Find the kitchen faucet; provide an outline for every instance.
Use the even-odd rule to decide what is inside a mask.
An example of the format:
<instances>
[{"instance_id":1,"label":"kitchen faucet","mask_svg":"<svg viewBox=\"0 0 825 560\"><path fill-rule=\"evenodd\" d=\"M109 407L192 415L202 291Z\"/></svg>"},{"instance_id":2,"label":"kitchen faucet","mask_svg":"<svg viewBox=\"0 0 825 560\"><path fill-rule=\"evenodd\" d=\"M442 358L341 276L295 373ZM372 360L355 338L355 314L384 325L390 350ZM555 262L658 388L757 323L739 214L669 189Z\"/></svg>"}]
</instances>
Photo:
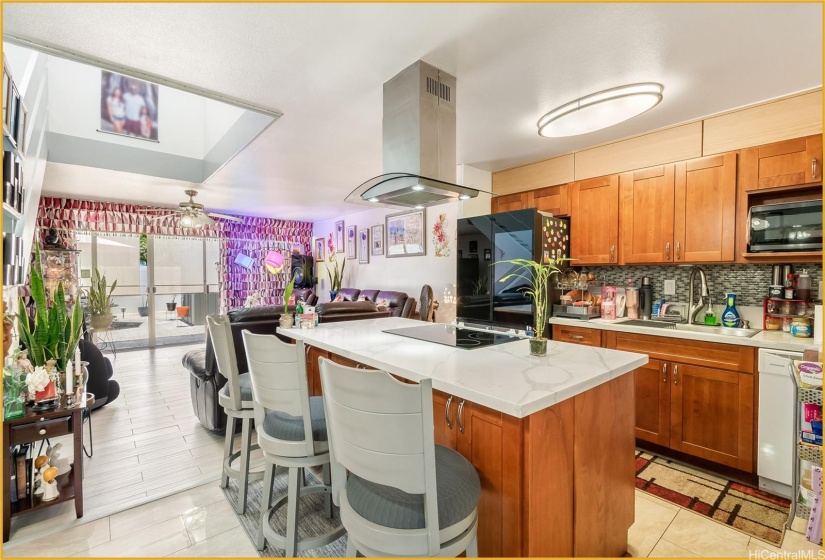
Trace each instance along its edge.
<instances>
[{"instance_id":1,"label":"kitchen faucet","mask_svg":"<svg viewBox=\"0 0 825 560\"><path fill-rule=\"evenodd\" d=\"M711 303L706 275L703 269L695 265L691 270L689 281L689 301L688 324L692 324L696 323L696 317L705 307L705 298L707 298L707 305L710 307ZM701 290L698 301L694 304L694 291L695 277L698 272L701 283Z\"/></svg>"}]
</instances>

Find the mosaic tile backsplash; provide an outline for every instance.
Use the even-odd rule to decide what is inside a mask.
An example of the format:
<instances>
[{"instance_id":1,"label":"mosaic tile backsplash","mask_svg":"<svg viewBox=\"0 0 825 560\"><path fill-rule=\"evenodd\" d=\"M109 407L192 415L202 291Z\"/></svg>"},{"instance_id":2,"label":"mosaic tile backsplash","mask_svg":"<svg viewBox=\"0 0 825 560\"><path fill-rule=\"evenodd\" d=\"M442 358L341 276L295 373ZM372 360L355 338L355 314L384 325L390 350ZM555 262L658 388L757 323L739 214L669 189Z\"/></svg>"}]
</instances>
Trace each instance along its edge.
<instances>
[{"instance_id":1,"label":"mosaic tile backsplash","mask_svg":"<svg viewBox=\"0 0 825 560\"><path fill-rule=\"evenodd\" d=\"M733 264L701 265L706 274L711 297L714 304L724 303L724 293L733 292L737 294L737 304L744 306L761 306L763 298L767 297L768 287L771 282L772 265ZM633 278L635 287L641 286L642 276L650 276L653 287L654 299L665 298L670 301L688 302L690 266L648 266L628 265L618 267L601 267L591 266L581 267L584 271L593 272L599 280L603 280L609 285L623 286L628 278ZM812 280L812 293L814 297L822 280L822 267L819 263L793 265L796 273L803 269L807 270ZM676 283L676 296L664 296L664 283L665 279L674 279ZM697 278L695 289L699 290L699 282Z\"/></svg>"}]
</instances>

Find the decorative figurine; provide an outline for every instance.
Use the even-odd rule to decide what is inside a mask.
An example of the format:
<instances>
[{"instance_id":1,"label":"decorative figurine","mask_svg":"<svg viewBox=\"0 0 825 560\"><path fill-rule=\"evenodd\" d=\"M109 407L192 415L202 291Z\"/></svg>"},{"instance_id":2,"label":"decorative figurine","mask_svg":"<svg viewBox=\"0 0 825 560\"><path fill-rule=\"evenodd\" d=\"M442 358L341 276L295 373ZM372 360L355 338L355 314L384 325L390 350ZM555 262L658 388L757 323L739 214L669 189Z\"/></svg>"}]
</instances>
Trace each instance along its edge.
<instances>
[{"instance_id":1,"label":"decorative figurine","mask_svg":"<svg viewBox=\"0 0 825 560\"><path fill-rule=\"evenodd\" d=\"M58 498L59 496L56 479L58 471L55 467L48 467L43 474L43 483L41 486L44 490L42 500L45 501L52 501Z\"/></svg>"}]
</instances>

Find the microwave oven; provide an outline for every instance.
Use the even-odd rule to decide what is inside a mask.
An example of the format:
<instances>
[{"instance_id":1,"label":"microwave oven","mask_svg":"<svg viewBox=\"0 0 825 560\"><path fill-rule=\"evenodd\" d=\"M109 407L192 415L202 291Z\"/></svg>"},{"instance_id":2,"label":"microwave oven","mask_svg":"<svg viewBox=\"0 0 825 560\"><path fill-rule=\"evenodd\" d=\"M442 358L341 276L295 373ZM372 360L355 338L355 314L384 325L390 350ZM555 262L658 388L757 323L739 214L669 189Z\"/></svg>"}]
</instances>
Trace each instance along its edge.
<instances>
[{"instance_id":1,"label":"microwave oven","mask_svg":"<svg viewBox=\"0 0 825 560\"><path fill-rule=\"evenodd\" d=\"M822 251L822 199L816 200L754 206L750 208L748 218L748 250L753 253L760 252Z\"/></svg>"}]
</instances>

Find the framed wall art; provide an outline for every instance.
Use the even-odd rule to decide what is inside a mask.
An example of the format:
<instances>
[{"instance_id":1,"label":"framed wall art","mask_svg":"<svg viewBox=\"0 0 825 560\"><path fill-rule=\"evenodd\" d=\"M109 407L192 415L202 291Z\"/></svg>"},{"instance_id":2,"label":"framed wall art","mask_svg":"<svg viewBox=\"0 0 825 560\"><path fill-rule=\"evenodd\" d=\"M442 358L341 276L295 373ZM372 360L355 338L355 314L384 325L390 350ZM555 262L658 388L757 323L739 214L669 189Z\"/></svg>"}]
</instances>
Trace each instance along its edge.
<instances>
[{"instance_id":1,"label":"framed wall art","mask_svg":"<svg viewBox=\"0 0 825 560\"><path fill-rule=\"evenodd\" d=\"M325 249L326 241L324 237L319 237L314 239L314 257L317 263L325 260Z\"/></svg>"},{"instance_id":2,"label":"framed wall art","mask_svg":"<svg viewBox=\"0 0 825 560\"><path fill-rule=\"evenodd\" d=\"M425 209L407 211L385 216L386 238L386 254L387 258L417 256L424 256L426 252L426 233L425 229L426 219Z\"/></svg>"},{"instance_id":3,"label":"framed wall art","mask_svg":"<svg viewBox=\"0 0 825 560\"><path fill-rule=\"evenodd\" d=\"M344 233L345 225L343 220L335 222L335 251L340 253L344 251Z\"/></svg>"},{"instance_id":4,"label":"framed wall art","mask_svg":"<svg viewBox=\"0 0 825 560\"><path fill-rule=\"evenodd\" d=\"M346 229L346 259L355 259L357 255L356 226L348 226Z\"/></svg>"},{"instance_id":5,"label":"framed wall art","mask_svg":"<svg viewBox=\"0 0 825 560\"><path fill-rule=\"evenodd\" d=\"M158 142L158 115L159 85L113 72L101 70L100 106L100 132L128 136Z\"/></svg>"},{"instance_id":6,"label":"framed wall art","mask_svg":"<svg viewBox=\"0 0 825 560\"><path fill-rule=\"evenodd\" d=\"M382 224L372 226L371 231L371 254L374 256L379 256L384 255L384 225Z\"/></svg>"},{"instance_id":7,"label":"framed wall art","mask_svg":"<svg viewBox=\"0 0 825 560\"><path fill-rule=\"evenodd\" d=\"M358 233L359 249L358 247L359 255L359 263L364 264L368 264L369 262L370 249L369 234L370 233L369 229L365 229L361 228Z\"/></svg>"}]
</instances>

